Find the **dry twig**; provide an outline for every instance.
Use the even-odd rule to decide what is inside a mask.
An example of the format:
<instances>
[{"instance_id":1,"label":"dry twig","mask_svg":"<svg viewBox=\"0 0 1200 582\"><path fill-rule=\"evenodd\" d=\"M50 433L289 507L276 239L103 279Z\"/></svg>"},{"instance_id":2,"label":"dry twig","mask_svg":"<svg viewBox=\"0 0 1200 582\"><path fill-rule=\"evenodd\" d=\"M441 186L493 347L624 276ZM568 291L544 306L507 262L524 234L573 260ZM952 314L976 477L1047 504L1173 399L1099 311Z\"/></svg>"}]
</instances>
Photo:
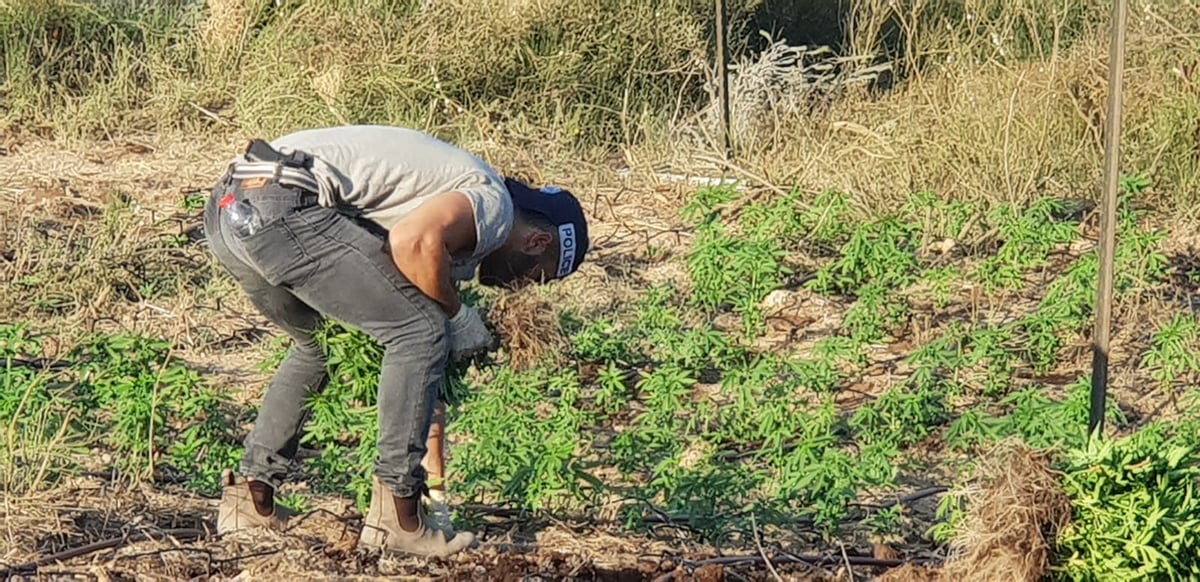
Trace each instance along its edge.
<instances>
[{"instance_id":1,"label":"dry twig","mask_svg":"<svg viewBox=\"0 0 1200 582\"><path fill-rule=\"evenodd\" d=\"M847 576L850 581L853 582L854 578L852 566L850 563L849 558L845 549L845 545L839 542L839 547L845 566L847 570Z\"/></svg>"},{"instance_id":2,"label":"dry twig","mask_svg":"<svg viewBox=\"0 0 1200 582\"><path fill-rule=\"evenodd\" d=\"M164 530L157 532L140 532L130 535L107 539L76 548L60 552L29 562L12 566L0 571L0 576L7 577L26 572L35 571L41 566L70 559L108 549L121 547L128 544L154 538L158 536L163 539L171 539L189 541L197 540L205 537L209 533L204 530L193 528L181 528Z\"/></svg>"},{"instance_id":3,"label":"dry twig","mask_svg":"<svg viewBox=\"0 0 1200 582\"><path fill-rule=\"evenodd\" d=\"M780 576L771 561L766 555L765 551L761 542L759 530L753 513L751 513L750 518L755 541L759 553L768 569L776 580L781 582Z\"/></svg>"}]
</instances>

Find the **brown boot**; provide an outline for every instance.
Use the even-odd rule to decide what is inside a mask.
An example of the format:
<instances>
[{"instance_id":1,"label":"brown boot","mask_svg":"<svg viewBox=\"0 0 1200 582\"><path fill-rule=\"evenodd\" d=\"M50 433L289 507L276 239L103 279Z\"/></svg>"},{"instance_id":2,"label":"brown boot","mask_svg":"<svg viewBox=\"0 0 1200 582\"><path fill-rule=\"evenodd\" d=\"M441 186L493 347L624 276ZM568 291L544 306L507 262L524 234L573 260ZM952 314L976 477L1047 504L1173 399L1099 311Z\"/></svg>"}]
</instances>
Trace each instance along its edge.
<instances>
[{"instance_id":1,"label":"brown boot","mask_svg":"<svg viewBox=\"0 0 1200 582\"><path fill-rule=\"evenodd\" d=\"M274 503L274 491L270 484L262 481L250 480L234 475L232 471L226 469L222 474L223 493L218 509L217 530L219 536L234 531L255 527L265 527L276 530L281 530L292 512Z\"/></svg>"},{"instance_id":2,"label":"brown boot","mask_svg":"<svg viewBox=\"0 0 1200 582\"><path fill-rule=\"evenodd\" d=\"M447 540L446 533L429 527L419 496L408 498L395 497L377 478L374 478L371 502L359 539L360 545L367 548L408 553L424 556L447 557L473 545L475 541L474 533L458 532ZM407 521L417 523L415 531L404 530L400 516L402 512L408 512Z\"/></svg>"}]
</instances>

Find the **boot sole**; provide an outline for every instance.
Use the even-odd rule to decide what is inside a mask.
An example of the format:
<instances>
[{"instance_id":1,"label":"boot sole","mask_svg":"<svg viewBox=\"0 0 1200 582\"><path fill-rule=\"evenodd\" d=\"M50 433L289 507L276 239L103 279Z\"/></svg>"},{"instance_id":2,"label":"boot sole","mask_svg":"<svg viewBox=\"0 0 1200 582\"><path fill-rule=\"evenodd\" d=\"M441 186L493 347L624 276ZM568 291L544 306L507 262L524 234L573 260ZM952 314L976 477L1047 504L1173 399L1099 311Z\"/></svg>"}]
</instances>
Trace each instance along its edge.
<instances>
[{"instance_id":1,"label":"boot sole","mask_svg":"<svg viewBox=\"0 0 1200 582\"><path fill-rule=\"evenodd\" d=\"M370 551L379 551L384 554L411 557L417 557L421 558L434 557L446 558L469 550L477 544L477 538L459 548L447 553L427 553L390 546L383 544L378 544L364 541L360 536L357 543L357 547ZM463 534L458 534L455 539L456 539Z\"/></svg>"}]
</instances>

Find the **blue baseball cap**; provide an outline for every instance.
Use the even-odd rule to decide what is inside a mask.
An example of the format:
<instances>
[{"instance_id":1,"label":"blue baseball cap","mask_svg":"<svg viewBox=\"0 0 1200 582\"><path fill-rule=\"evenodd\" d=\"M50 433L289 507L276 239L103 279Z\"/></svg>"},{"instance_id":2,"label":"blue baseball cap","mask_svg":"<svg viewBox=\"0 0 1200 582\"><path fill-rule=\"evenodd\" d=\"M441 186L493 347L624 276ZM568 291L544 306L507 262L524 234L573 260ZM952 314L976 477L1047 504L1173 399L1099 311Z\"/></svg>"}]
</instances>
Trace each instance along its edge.
<instances>
[{"instance_id":1,"label":"blue baseball cap","mask_svg":"<svg viewBox=\"0 0 1200 582\"><path fill-rule=\"evenodd\" d=\"M587 221L579 200L569 191L561 187L548 185L535 189L513 178L506 178L505 182L515 205L523 210L539 214L546 218L558 228L559 252L556 278L561 279L577 270L582 263L589 248Z\"/></svg>"}]
</instances>

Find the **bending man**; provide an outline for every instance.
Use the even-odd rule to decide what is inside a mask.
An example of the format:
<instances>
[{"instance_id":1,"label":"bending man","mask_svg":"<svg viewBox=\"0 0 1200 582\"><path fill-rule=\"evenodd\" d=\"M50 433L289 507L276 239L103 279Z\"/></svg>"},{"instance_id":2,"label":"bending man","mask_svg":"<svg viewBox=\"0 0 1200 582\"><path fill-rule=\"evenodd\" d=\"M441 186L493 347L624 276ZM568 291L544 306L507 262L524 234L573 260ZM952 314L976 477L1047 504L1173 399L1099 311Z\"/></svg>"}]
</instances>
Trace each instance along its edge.
<instances>
[{"instance_id":1,"label":"bending man","mask_svg":"<svg viewBox=\"0 0 1200 582\"><path fill-rule=\"evenodd\" d=\"M562 278L577 270L588 249L587 223L577 198L558 188L535 189L499 174L476 156L419 131L386 126L346 126L300 131L268 143L255 139L219 181L205 210L205 226L212 253L234 277L258 309L296 341L269 384L252 432L247 437L239 476L227 470L217 524L220 534L251 526L279 527L288 517L273 498L294 458L303 427L305 398L326 385L326 358L312 337L322 318L328 317L364 331L386 348L378 385L379 436L373 491L360 542L363 546L445 557L474 544L473 533L447 534L429 525L420 500L428 490L422 460L447 360L491 349L494 339L476 310L459 302L456 283L477 277L482 285L513 288Z\"/></svg>"}]
</instances>

